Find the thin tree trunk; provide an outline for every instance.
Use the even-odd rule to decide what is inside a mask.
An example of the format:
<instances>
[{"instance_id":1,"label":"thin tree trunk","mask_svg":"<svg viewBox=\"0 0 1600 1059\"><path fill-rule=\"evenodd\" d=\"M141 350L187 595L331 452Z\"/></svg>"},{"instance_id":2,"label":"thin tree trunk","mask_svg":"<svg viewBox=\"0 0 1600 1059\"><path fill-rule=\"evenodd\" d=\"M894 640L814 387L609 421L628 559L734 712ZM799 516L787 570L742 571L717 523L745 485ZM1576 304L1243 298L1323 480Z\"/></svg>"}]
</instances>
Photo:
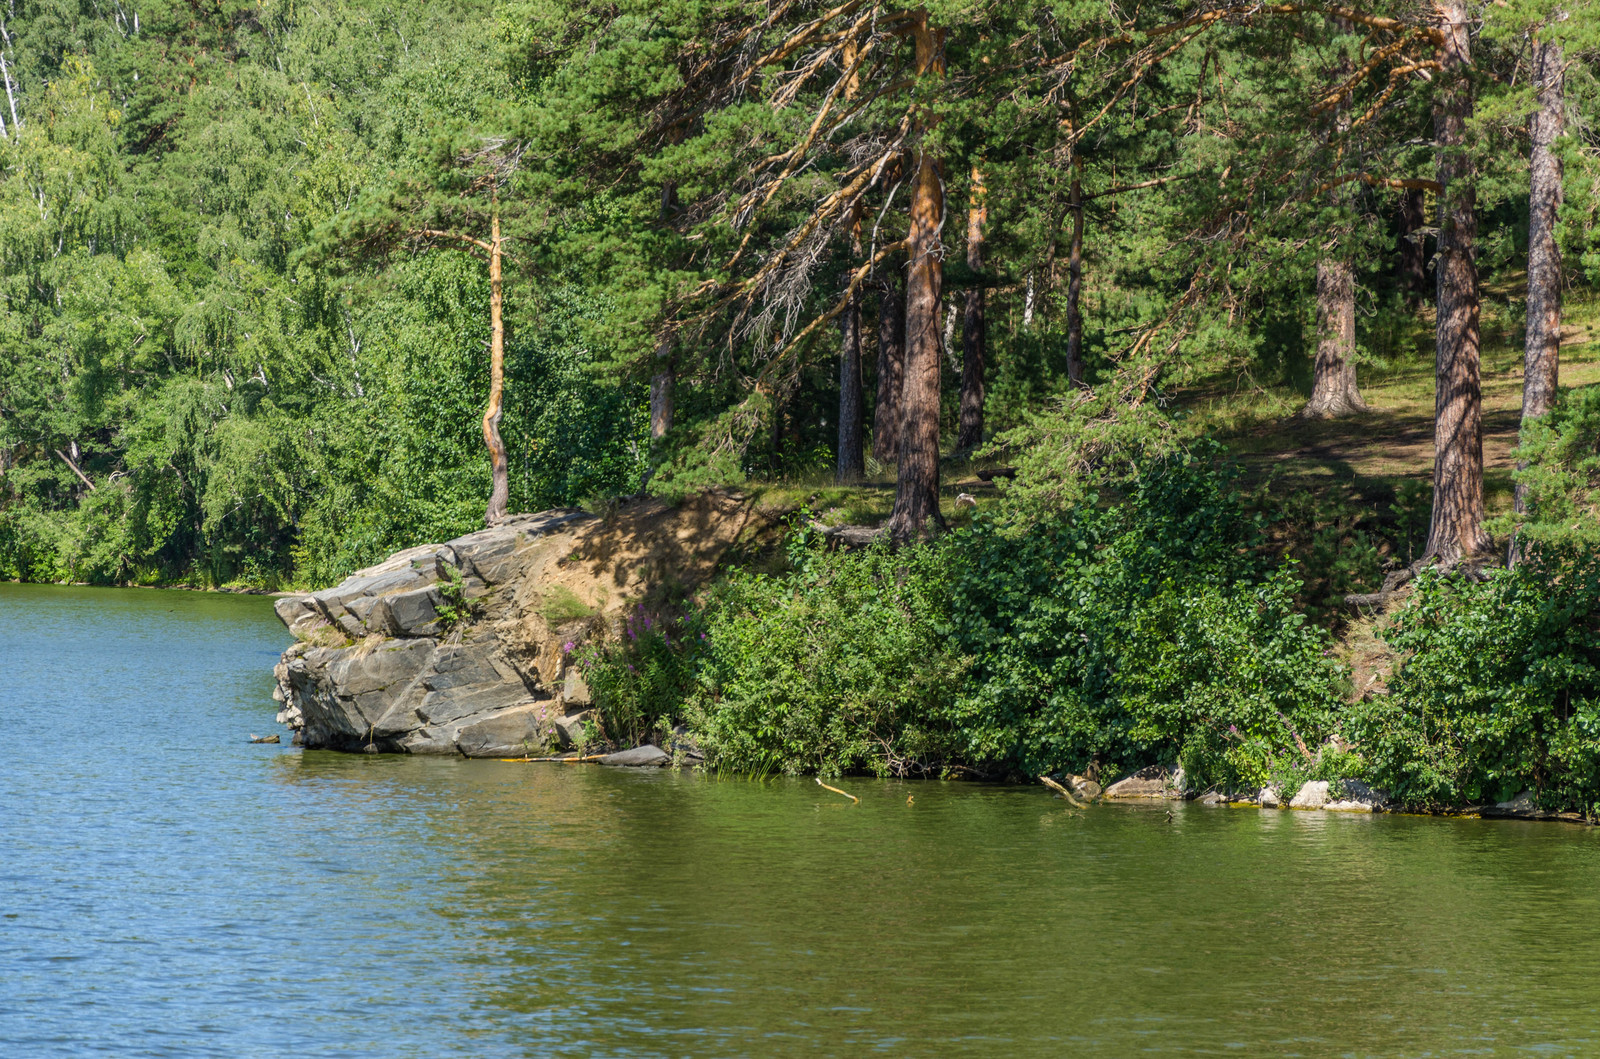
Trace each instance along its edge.
<instances>
[{"instance_id":1,"label":"thin tree trunk","mask_svg":"<svg viewBox=\"0 0 1600 1059\"><path fill-rule=\"evenodd\" d=\"M1556 397L1559 383L1559 354L1562 302L1562 266L1554 229L1563 194L1563 165L1552 145L1564 133L1564 57L1560 45L1535 39L1533 43L1534 80L1537 87L1537 108L1530 118L1530 208L1526 332L1521 428L1524 433L1531 421L1548 413ZM1529 513L1528 485L1519 481L1514 488L1514 512L1521 517ZM1523 555L1518 533L1514 532L1508 550L1507 565L1515 565ZM1518 471L1526 470L1527 461L1518 461Z\"/></svg>"},{"instance_id":2,"label":"thin tree trunk","mask_svg":"<svg viewBox=\"0 0 1600 1059\"><path fill-rule=\"evenodd\" d=\"M1023 330L1030 330L1033 321L1035 304L1035 280L1034 273L1031 269L1027 274L1026 278L1023 311Z\"/></svg>"},{"instance_id":3,"label":"thin tree trunk","mask_svg":"<svg viewBox=\"0 0 1600 1059\"><path fill-rule=\"evenodd\" d=\"M903 290L891 271L884 281L879 295L878 329L877 391L875 404L872 455L881 464L891 463L897 458L900 426L900 410L904 373L905 318Z\"/></svg>"},{"instance_id":4,"label":"thin tree trunk","mask_svg":"<svg viewBox=\"0 0 1600 1059\"><path fill-rule=\"evenodd\" d=\"M911 201L907 244L909 261L906 303L906 352L896 497L888 528L891 539L901 543L927 534L933 526L943 525L938 503L939 475L940 349L939 318L942 281L940 227L944 211L944 191L940 161L926 146L933 123L924 112L917 117L923 134L916 158L916 178ZM938 78L944 76L943 31L933 31L923 10L912 24L918 74Z\"/></svg>"},{"instance_id":5,"label":"thin tree trunk","mask_svg":"<svg viewBox=\"0 0 1600 1059\"><path fill-rule=\"evenodd\" d=\"M658 344L655 356L658 363L658 370L652 377L650 385L650 435L653 440L664 437L672 428L674 412L675 369L672 356L673 338L669 335Z\"/></svg>"},{"instance_id":6,"label":"thin tree trunk","mask_svg":"<svg viewBox=\"0 0 1600 1059\"><path fill-rule=\"evenodd\" d=\"M986 333L984 288L975 282L965 294L962 372L957 443L957 450L973 450L982 443L984 426ZM972 188L969 199L966 262L971 272L978 273L983 267L984 226L986 222L985 191L980 170L975 164L971 170Z\"/></svg>"},{"instance_id":7,"label":"thin tree trunk","mask_svg":"<svg viewBox=\"0 0 1600 1059\"><path fill-rule=\"evenodd\" d=\"M860 309L857 297L852 296L841 317L840 391L836 479L842 483L856 481L865 476L863 442L863 397L861 371Z\"/></svg>"},{"instance_id":8,"label":"thin tree trunk","mask_svg":"<svg viewBox=\"0 0 1600 1059\"><path fill-rule=\"evenodd\" d=\"M1397 281L1408 302L1414 302L1426 296L1429 289L1426 272L1427 258L1425 240L1422 230L1426 226L1425 193L1422 189L1407 189L1402 192L1400 202L1400 239Z\"/></svg>"},{"instance_id":9,"label":"thin tree trunk","mask_svg":"<svg viewBox=\"0 0 1600 1059\"><path fill-rule=\"evenodd\" d=\"M503 402L504 352L502 257L502 241L497 208L491 216L490 267L491 301L491 364L490 395L482 423L483 435L491 458L492 488L484 521L490 526L499 525L507 516L509 489L508 457L499 429Z\"/></svg>"},{"instance_id":10,"label":"thin tree trunk","mask_svg":"<svg viewBox=\"0 0 1600 1059\"><path fill-rule=\"evenodd\" d=\"M1360 413L1369 410L1358 390L1354 358L1355 344L1355 285L1352 263L1328 257L1317 264L1317 293L1318 343L1313 371L1312 393L1300 416L1306 419L1331 419Z\"/></svg>"},{"instance_id":11,"label":"thin tree trunk","mask_svg":"<svg viewBox=\"0 0 1600 1059\"><path fill-rule=\"evenodd\" d=\"M1443 83L1435 104L1435 139L1438 146L1438 179L1442 187L1436 271L1437 288L1435 457L1433 507L1426 557L1449 564L1486 555L1493 545L1483 527L1484 513L1479 322L1480 304L1474 257L1476 232L1474 170L1465 148L1465 130L1473 111L1469 17L1464 0L1437 0L1445 42L1440 49Z\"/></svg>"},{"instance_id":12,"label":"thin tree trunk","mask_svg":"<svg viewBox=\"0 0 1600 1059\"><path fill-rule=\"evenodd\" d=\"M1084 233L1084 222L1081 183L1081 161L1074 144L1069 195L1069 209L1074 216L1068 261L1069 276L1066 311L1067 323L1067 371L1069 380L1073 385L1083 386L1081 293L1082 287L1082 249Z\"/></svg>"},{"instance_id":13,"label":"thin tree trunk","mask_svg":"<svg viewBox=\"0 0 1600 1059\"><path fill-rule=\"evenodd\" d=\"M1530 118L1530 208L1527 307L1522 425L1547 413L1555 399L1558 386L1562 296L1562 265L1553 230L1563 195L1563 163L1552 147L1564 130L1564 57L1559 44L1534 42L1534 76L1538 89L1538 108ZM1519 482L1515 494L1515 510L1519 515L1527 512L1527 489Z\"/></svg>"}]
</instances>

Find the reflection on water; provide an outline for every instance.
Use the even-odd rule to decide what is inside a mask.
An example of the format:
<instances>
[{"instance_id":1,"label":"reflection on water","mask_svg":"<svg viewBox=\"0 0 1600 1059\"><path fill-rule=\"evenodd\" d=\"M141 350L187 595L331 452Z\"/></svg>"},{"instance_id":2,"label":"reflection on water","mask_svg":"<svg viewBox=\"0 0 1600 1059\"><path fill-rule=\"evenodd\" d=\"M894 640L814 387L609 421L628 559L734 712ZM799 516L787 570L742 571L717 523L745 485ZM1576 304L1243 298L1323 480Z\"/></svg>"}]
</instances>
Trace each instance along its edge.
<instances>
[{"instance_id":1,"label":"reflection on water","mask_svg":"<svg viewBox=\"0 0 1600 1059\"><path fill-rule=\"evenodd\" d=\"M9 726L0 781L0 1054L498 1056L502 1055L1229 1054L1368 1055L1596 1051L1600 1009L1600 833L1569 826L1175 807L1101 806L1075 812L1036 789L850 780L859 808L804 781L754 782L666 772L306 753L244 741L271 728L270 661L284 640L265 600L187 594L0 586L0 712Z\"/></svg>"}]
</instances>

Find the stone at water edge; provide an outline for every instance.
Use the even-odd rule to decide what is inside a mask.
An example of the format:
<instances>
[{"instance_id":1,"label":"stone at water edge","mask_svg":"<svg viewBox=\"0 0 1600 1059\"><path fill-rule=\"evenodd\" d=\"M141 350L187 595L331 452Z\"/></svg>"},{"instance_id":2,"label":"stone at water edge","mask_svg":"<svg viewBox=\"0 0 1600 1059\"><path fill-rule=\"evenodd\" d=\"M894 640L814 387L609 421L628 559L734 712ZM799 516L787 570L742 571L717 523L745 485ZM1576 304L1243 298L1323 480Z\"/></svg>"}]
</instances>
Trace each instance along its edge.
<instances>
[{"instance_id":1,"label":"stone at water edge","mask_svg":"<svg viewBox=\"0 0 1600 1059\"><path fill-rule=\"evenodd\" d=\"M1381 811L1387 803L1387 794L1372 787L1360 780L1346 779L1339 782L1344 796L1338 801L1330 802L1323 807L1327 810L1332 811L1373 813Z\"/></svg>"},{"instance_id":2,"label":"stone at water edge","mask_svg":"<svg viewBox=\"0 0 1600 1059\"><path fill-rule=\"evenodd\" d=\"M268 736L259 736L252 733L249 740L253 744L279 744L281 740L279 735L276 734Z\"/></svg>"},{"instance_id":3,"label":"stone at water edge","mask_svg":"<svg viewBox=\"0 0 1600 1059\"><path fill-rule=\"evenodd\" d=\"M646 745L606 755L600 759L600 764L635 767L659 767L671 764L672 757L660 748L652 745Z\"/></svg>"},{"instance_id":4,"label":"stone at water edge","mask_svg":"<svg viewBox=\"0 0 1600 1059\"><path fill-rule=\"evenodd\" d=\"M501 758L543 754L557 737L552 713L554 704L547 699L514 706L474 721L459 728L453 742L457 749L466 757Z\"/></svg>"},{"instance_id":5,"label":"stone at water edge","mask_svg":"<svg viewBox=\"0 0 1600 1059\"><path fill-rule=\"evenodd\" d=\"M1266 808L1279 808L1281 803L1279 792L1274 788L1269 786L1264 788L1260 791L1258 800L1261 807Z\"/></svg>"},{"instance_id":6,"label":"stone at water edge","mask_svg":"<svg viewBox=\"0 0 1600 1059\"><path fill-rule=\"evenodd\" d=\"M1310 781L1301 786L1289 804L1290 809L1320 809L1325 807L1329 800L1329 783L1325 781Z\"/></svg>"},{"instance_id":7,"label":"stone at water edge","mask_svg":"<svg viewBox=\"0 0 1600 1059\"><path fill-rule=\"evenodd\" d=\"M1163 798L1176 795L1174 774L1160 766L1150 766L1112 784L1103 794L1108 799L1140 798Z\"/></svg>"},{"instance_id":8,"label":"stone at water edge","mask_svg":"<svg viewBox=\"0 0 1600 1059\"><path fill-rule=\"evenodd\" d=\"M618 629L639 600L665 580L689 589L713 577L727 548L774 531L775 523L738 494L711 491L676 505L654 500L622 505L605 520L570 508L512 518L442 544L407 548L325 590L278 599L275 613L297 638L276 667L279 722L293 730L295 745L363 752L521 756L530 748L583 742L583 715L593 697L569 656L587 637ZM551 614L549 603L557 591L577 597L589 613L570 619ZM545 702L542 726L532 723L534 702ZM440 612L451 607L458 611L446 625Z\"/></svg>"}]
</instances>

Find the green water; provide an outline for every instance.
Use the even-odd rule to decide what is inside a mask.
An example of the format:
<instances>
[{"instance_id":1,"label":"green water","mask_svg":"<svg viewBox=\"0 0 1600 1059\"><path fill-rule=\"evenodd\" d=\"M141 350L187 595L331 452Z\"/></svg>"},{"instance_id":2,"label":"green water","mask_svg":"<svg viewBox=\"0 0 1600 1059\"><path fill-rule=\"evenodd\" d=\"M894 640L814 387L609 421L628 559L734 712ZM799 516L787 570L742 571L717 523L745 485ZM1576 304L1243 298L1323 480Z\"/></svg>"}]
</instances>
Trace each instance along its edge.
<instances>
[{"instance_id":1,"label":"green water","mask_svg":"<svg viewBox=\"0 0 1600 1059\"><path fill-rule=\"evenodd\" d=\"M845 780L859 807L802 780L754 781L604 768L333 755L246 743L247 734L271 731L270 664L285 640L265 600L187 594L0 586L0 719L0 1055L304 1056L1321 1055L1600 1055L1600 832L1563 825L1178 807L1101 806L1075 812L1036 788Z\"/></svg>"}]
</instances>

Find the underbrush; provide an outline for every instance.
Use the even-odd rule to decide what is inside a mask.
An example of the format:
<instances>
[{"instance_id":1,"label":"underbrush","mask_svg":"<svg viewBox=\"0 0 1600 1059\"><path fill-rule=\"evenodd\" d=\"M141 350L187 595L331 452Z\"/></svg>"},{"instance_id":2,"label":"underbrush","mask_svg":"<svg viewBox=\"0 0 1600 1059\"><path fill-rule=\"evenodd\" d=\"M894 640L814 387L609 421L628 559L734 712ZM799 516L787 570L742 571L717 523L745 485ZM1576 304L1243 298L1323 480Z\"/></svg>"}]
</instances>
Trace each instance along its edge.
<instances>
[{"instance_id":1,"label":"underbrush","mask_svg":"<svg viewBox=\"0 0 1600 1059\"><path fill-rule=\"evenodd\" d=\"M1052 516L1019 524L985 516L931 544L892 552L883 546L854 553L830 552L798 522L781 575L736 572L705 594L691 618L630 633L589 660L591 678L608 732L617 733L685 724L714 767L751 772L968 773L997 778L1092 768L1107 773L1181 758L1193 777L1221 785L1260 783L1300 742L1321 740L1338 697L1339 670L1327 656L1327 635L1293 609L1293 573L1256 557L1257 522L1245 514L1227 475L1205 454L1184 453L1151 461L1106 503L1092 495Z\"/></svg>"},{"instance_id":2,"label":"underbrush","mask_svg":"<svg viewBox=\"0 0 1600 1059\"><path fill-rule=\"evenodd\" d=\"M1348 728L1375 781L1407 807L1429 809L1507 800L1528 789L1542 806L1594 812L1600 808L1600 557L1586 550L1549 545L1538 548L1513 569L1492 571L1484 581L1424 569L1411 598L1383 635L1405 659L1389 681L1389 694L1374 696L1352 708Z\"/></svg>"},{"instance_id":3,"label":"underbrush","mask_svg":"<svg viewBox=\"0 0 1600 1059\"><path fill-rule=\"evenodd\" d=\"M1384 566L1404 561L1428 506L1422 490L1394 497L1387 512L1358 502L1244 494L1215 448L1199 442L1145 446L1124 468L1059 492L1023 487L934 542L906 548L830 551L803 510L793 524L784 558L761 572L738 569L672 615L637 614L619 642L590 650L586 664L608 736L629 741L685 728L712 767L742 772L920 774L1023 778L1072 770L1110 779L1148 765L1181 766L1193 788L1293 791L1308 780L1363 780L1388 791L1398 807L1437 809L1504 800L1530 789L1540 805L1600 814L1600 560L1583 530L1558 538L1553 520L1591 502L1587 441L1595 415L1576 404L1529 444L1565 454L1568 478L1536 481L1536 508L1521 564L1482 576L1424 570L1404 606L1382 623L1358 622L1360 689L1354 689L1325 624L1343 593L1374 587Z\"/></svg>"}]
</instances>

